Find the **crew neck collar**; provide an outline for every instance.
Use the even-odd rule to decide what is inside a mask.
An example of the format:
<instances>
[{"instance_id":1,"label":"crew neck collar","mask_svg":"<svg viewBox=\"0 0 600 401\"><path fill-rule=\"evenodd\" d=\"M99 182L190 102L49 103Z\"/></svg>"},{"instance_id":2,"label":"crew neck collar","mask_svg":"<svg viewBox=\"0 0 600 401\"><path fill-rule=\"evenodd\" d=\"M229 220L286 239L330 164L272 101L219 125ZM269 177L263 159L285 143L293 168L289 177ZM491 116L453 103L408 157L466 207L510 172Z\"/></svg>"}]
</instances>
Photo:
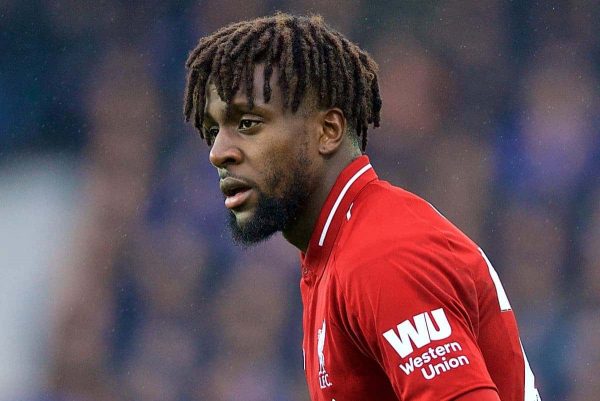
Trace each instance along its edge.
<instances>
[{"instance_id":1,"label":"crew neck collar","mask_svg":"<svg viewBox=\"0 0 600 401\"><path fill-rule=\"evenodd\" d=\"M370 163L368 156L362 155L354 160L342 170L332 188L322 208L310 240L306 253L301 252L302 274L304 279L309 279L317 274L320 269L326 264L344 219L349 219L351 215L351 206L358 193L370 182L378 178Z\"/></svg>"}]
</instances>

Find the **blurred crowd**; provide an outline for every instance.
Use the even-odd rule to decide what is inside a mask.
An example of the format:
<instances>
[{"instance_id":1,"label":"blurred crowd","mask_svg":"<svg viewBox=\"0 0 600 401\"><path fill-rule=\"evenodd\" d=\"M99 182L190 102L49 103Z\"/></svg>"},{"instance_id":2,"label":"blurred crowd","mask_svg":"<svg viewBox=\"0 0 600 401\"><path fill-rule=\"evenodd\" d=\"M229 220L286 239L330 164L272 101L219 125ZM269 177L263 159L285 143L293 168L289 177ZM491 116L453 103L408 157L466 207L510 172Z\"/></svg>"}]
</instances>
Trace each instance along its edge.
<instances>
[{"instance_id":1,"label":"blurred crowd","mask_svg":"<svg viewBox=\"0 0 600 401\"><path fill-rule=\"evenodd\" d=\"M484 248L501 276L520 324L521 336L544 401L593 401L600 392L600 158L600 2L595 0L546 1L389 1L235 0L231 1L0 0L0 322L0 401L24 400L69 401L143 400L148 401L307 401L302 364L298 252L279 236L247 252L233 246L225 226L225 212L206 146L182 119L185 58L200 37L230 22L274 12L316 13L371 53L379 64L383 104L381 128L371 131L367 151L380 177L426 198Z\"/></svg>"}]
</instances>

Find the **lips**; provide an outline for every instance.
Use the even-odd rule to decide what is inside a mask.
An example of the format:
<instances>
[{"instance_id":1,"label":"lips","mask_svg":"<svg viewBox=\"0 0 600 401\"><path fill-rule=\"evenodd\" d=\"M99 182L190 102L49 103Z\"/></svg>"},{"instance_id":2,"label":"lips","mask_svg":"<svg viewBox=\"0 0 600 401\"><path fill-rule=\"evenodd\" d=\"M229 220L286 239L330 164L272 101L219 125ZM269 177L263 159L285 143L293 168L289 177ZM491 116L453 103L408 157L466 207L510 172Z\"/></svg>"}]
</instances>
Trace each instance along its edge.
<instances>
[{"instance_id":1,"label":"lips","mask_svg":"<svg viewBox=\"0 0 600 401\"><path fill-rule=\"evenodd\" d=\"M220 188L222 192L226 197L225 202L225 206L229 209L233 209L239 207L247 200L251 193L252 189L251 185L241 180L230 177L220 180Z\"/></svg>"}]
</instances>

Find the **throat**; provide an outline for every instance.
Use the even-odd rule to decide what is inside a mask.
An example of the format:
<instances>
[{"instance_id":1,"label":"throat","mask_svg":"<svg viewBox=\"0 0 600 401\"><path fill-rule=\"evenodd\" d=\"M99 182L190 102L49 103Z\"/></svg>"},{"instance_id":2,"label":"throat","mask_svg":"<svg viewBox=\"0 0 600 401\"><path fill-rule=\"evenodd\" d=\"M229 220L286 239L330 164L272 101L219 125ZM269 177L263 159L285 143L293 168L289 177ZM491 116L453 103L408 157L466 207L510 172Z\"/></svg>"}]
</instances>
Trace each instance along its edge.
<instances>
[{"instance_id":1,"label":"throat","mask_svg":"<svg viewBox=\"0 0 600 401\"><path fill-rule=\"evenodd\" d=\"M301 213L292 221L288 225L282 232L285 239L299 250L306 253L320 213L321 205L314 205L312 203L305 208L303 213Z\"/></svg>"},{"instance_id":2,"label":"throat","mask_svg":"<svg viewBox=\"0 0 600 401\"><path fill-rule=\"evenodd\" d=\"M284 238L291 244L302 252L306 253L312 232L308 230L299 227L297 228L291 227L282 232ZM291 225L294 226L294 224Z\"/></svg>"}]
</instances>

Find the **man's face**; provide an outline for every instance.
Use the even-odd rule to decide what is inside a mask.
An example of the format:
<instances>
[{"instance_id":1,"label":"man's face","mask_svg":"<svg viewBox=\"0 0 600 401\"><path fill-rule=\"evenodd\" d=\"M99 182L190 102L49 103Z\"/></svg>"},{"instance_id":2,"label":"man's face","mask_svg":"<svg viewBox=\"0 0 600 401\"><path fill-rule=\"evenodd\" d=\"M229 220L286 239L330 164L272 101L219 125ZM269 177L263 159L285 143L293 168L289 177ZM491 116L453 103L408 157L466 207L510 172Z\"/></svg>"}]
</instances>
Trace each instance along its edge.
<instances>
[{"instance_id":1,"label":"man's face","mask_svg":"<svg viewBox=\"0 0 600 401\"><path fill-rule=\"evenodd\" d=\"M312 119L310 106L304 105L294 114L289 109L283 112L283 100L277 82L276 70L271 80L272 95L269 103L265 103L262 95L264 66L258 65L255 70L254 81L255 107L250 111L243 86L234 97L229 112L213 84L208 85L204 122L205 133L213 140L209 160L217 168L220 179L220 186L225 196L225 205L229 210L229 223L235 242L247 245L261 241L278 231L282 231L289 227L306 207L310 196L314 190L318 169L315 162L317 154L314 135L310 135Z\"/></svg>"}]
</instances>

